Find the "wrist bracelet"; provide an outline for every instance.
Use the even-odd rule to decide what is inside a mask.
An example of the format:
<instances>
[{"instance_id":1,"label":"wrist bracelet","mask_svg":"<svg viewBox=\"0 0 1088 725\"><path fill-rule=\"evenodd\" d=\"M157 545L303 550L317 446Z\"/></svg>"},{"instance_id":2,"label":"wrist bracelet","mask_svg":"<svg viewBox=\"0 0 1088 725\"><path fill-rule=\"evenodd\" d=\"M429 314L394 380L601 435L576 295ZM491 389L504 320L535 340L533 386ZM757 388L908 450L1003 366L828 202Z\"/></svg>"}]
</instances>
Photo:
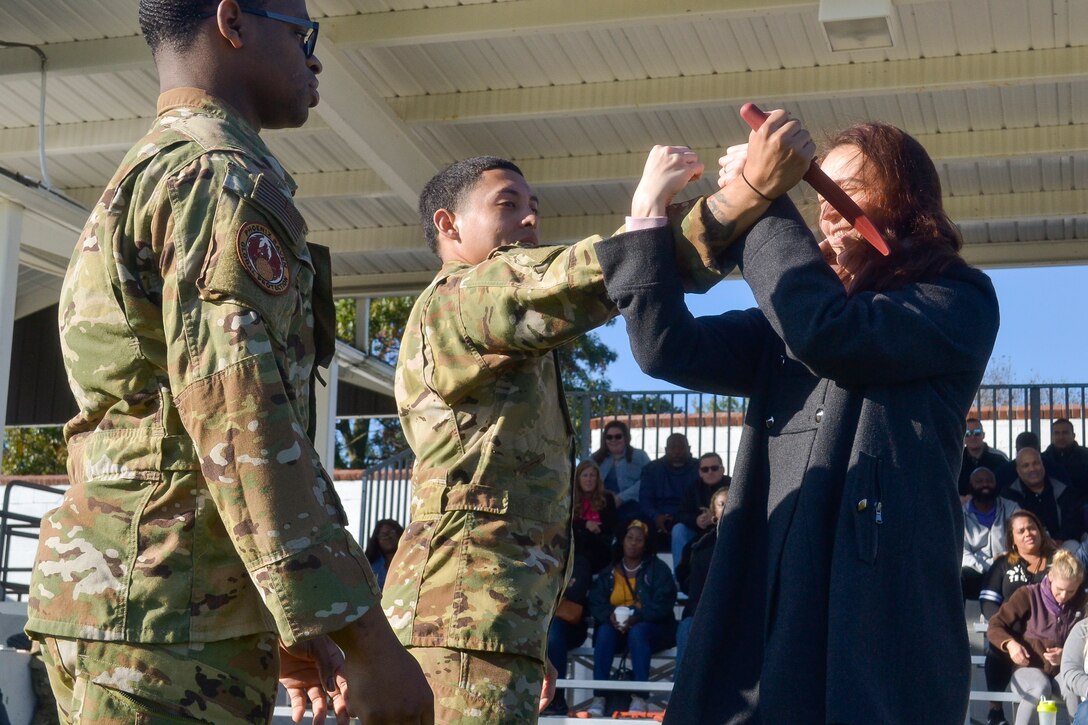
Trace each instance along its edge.
<instances>
[{"instance_id":1,"label":"wrist bracelet","mask_svg":"<svg viewBox=\"0 0 1088 725\"><path fill-rule=\"evenodd\" d=\"M742 168L740 172L741 177L750 188L758 195L765 200L769 202L774 201L761 192L748 181L743 172Z\"/></svg>"}]
</instances>

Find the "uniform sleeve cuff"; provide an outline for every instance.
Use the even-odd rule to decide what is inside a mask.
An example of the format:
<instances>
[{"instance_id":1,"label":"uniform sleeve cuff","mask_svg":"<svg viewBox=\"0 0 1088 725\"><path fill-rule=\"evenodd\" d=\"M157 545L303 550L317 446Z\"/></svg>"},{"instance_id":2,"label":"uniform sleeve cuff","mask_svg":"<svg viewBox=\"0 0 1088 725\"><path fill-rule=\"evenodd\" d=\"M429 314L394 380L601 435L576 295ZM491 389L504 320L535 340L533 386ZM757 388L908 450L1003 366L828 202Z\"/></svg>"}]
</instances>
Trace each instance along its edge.
<instances>
[{"instance_id":1,"label":"uniform sleeve cuff","mask_svg":"<svg viewBox=\"0 0 1088 725\"><path fill-rule=\"evenodd\" d=\"M340 630L363 616L372 606L380 606L381 590L360 546L346 531L340 530L334 538L312 546L289 557L264 566L252 573L281 640L288 646L300 641Z\"/></svg>"}]
</instances>

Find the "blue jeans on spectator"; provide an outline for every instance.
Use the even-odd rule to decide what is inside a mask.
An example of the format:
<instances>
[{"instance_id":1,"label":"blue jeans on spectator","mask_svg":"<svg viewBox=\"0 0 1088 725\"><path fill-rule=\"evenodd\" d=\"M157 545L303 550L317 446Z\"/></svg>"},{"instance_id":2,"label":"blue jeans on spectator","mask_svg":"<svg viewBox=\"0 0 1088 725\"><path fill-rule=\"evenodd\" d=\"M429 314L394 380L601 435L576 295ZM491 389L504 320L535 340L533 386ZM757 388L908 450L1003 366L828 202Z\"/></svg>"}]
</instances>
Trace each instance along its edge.
<instances>
[{"instance_id":1,"label":"blue jeans on spectator","mask_svg":"<svg viewBox=\"0 0 1088 725\"><path fill-rule=\"evenodd\" d=\"M1088 699L1083 702L1081 702L1076 711L1073 720L1073 725L1088 725Z\"/></svg>"},{"instance_id":2,"label":"blue jeans on spectator","mask_svg":"<svg viewBox=\"0 0 1088 725\"><path fill-rule=\"evenodd\" d=\"M695 540L698 535L697 531L681 523L676 523L671 530L671 551L673 559L673 569L674 575L681 561L684 550L688 544Z\"/></svg>"},{"instance_id":3,"label":"blue jeans on spectator","mask_svg":"<svg viewBox=\"0 0 1088 725\"><path fill-rule=\"evenodd\" d=\"M651 657L653 653L666 649L674 644L674 638L665 624L654 622L637 622L626 634L622 634L613 627L610 622L598 623L594 637L594 680L609 680L614 657L626 644L628 651L634 681L648 681ZM595 691L595 695L605 695L604 691ZM633 693L645 697L646 693Z\"/></svg>"},{"instance_id":4,"label":"blue jeans on spectator","mask_svg":"<svg viewBox=\"0 0 1088 725\"><path fill-rule=\"evenodd\" d=\"M683 655L686 648L687 641L693 621L693 617L685 617L679 623L676 634L676 663L673 678L675 682L679 675L679 670Z\"/></svg>"},{"instance_id":5,"label":"blue jeans on spectator","mask_svg":"<svg viewBox=\"0 0 1088 725\"><path fill-rule=\"evenodd\" d=\"M572 649L576 648L585 641L587 633L587 624L573 625L554 616L548 634L548 646L547 653L548 659L557 671L559 679L566 678L568 661L567 653Z\"/></svg>"}]
</instances>

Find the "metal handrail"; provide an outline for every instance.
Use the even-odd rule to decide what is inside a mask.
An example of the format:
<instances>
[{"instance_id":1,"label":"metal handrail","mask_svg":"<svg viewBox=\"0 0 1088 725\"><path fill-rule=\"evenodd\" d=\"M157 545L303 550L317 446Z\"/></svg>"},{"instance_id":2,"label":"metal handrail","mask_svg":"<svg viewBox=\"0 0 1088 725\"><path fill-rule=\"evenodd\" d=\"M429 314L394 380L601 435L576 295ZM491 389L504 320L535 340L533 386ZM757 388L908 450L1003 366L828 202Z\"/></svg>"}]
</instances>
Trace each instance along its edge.
<instances>
[{"instance_id":1,"label":"metal handrail","mask_svg":"<svg viewBox=\"0 0 1088 725\"><path fill-rule=\"evenodd\" d=\"M35 490L62 496L66 493L63 489L21 480L11 480L4 487L3 503L0 509L0 597L5 597L9 593L14 594L18 600L28 593L28 585L9 580L12 573L30 573L33 567L11 567L10 562L11 549L10 544L12 538L37 539L40 531L41 518L11 511L10 507L12 491L19 488Z\"/></svg>"}]
</instances>

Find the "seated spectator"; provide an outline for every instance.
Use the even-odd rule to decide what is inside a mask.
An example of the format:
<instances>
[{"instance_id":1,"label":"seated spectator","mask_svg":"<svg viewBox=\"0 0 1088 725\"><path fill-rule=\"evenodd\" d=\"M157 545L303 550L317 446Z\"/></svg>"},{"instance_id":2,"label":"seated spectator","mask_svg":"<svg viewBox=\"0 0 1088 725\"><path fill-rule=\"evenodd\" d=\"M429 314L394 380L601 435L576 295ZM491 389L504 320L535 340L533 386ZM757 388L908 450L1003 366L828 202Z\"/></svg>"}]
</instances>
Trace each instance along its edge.
<instances>
[{"instance_id":1,"label":"seated spectator","mask_svg":"<svg viewBox=\"0 0 1088 725\"><path fill-rule=\"evenodd\" d=\"M634 681L648 681L651 655L674 645L676 622L673 612L676 588L670 568L654 554L648 526L643 520L635 519L629 523L622 539L617 545L613 563L596 576L589 595L589 607L596 624L594 636L594 680L609 680L614 656L627 644ZM597 691L586 712L592 717L600 717L604 715L605 699L603 691ZM645 692L632 695L629 710L649 711Z\"/></svg>"},{"instance_id":2,"label":"seated spectator","mask_svg":"<svg viewBox=\"0 0 1088 725\"><path fill-rule=\"evenodd\" d=\"M985 433L980 419L976 417L969 417L966 421L966 429L964 438L965 444L959 478L959 495L964 496L970 495L969 476L979 466L995 471L1008 461L1008 457L1000 451L991 449L985 441Z\"/></svg>"},{"instance_id":3,"label":"seated spectator","mask_svg":"<svg viewBox=\"0 0 1088 725\"><path fill-rule=\"evenodd\" d=\"M1076 624L1066 640L1063 647L1060 671L1058 679L1063 691L1075 695L1079 702L1071 725L1088 725L1088 619L1083 619Z\"/></svg>"},{"instance_id":4,"label":"seated spectator","mask_svg":"<svg viewBox=\"0 0 1088 725\"><path fill-rule=\"evenodd\" d=\"M1056 547L1046 534L1037 516L1027 511L1017 510L1009 516L1005 544L1007 553L997 557L988 574L979 597L982 612L987 619L992 618L1018 588L1044 580ZM984 668L987 690L995 692L1004 691L1009 685L1012 674L1012 663L1006 655L991 648L987 651ZM1007 725L1000 702L991 702L987 725Z\"/></svg>"},{"instance_id":5,"label":"seated spectator","mask_svg":"<svg viewBox=\"0 0 1088 725\"><path fill-rule=\"evenodd\" d=\"M1051 444L1046 450L1045 455L1064 467L1068 477L1062 479L1075 489L1083 496L1088 494L1088 450L1076 443L1073 423L1065 418L1059 418L1052 423L1051 430Z\"/></svg>"},{"instance_id":6,"label":"seated spectator","mask_svg":"<svg viewBox=\"0 0 1088 725\"><path fill-rule=\"evenodd\" d=\"M1050 697L1055 690L1059 690L1072 717L1078 705L1076 696L1061 683L1054 681L1059 672L1064 644L1077 621L1083 618L1086 596L1082 589L1084 570L1078 559L1068 552L1060 550L1055 553L1051 568L1044 581L1019 588L990 620L987 635L990 645L1008 656L1014 668L1011 682L1013 691L1023 699L1016 710L1015 725L1029 725L1039 699Z\"/></svg>"},{"instance_id":7,"label":"seated spectator","mask_svg":"<svg viewBox=\"0 0 1088 725\"><path fill-rule=\"evenodd\" d=\"M1017 477L1015 454L1014 459L1006 462L994 472L997 480L998 493L1004 491ZM1064 467L1045 452L1041 456L1046 474L1055 480L1068 481L1068 476ZM1039 437L1034 433L1027 430L1017 435L1014 445L1016 455L1024 448L1032 448L1040 452L1041 448Z\"/></svg>"},{"instance_id":8,"label":"seated spectator","mask_svg":"<svg viewBox=\"0 0 1088 725\"><path fill-rule=\"evenodd\" d=\"M678 673L695 611L710 568L710 563L717 540L717 526L724 511L729 491L728 487L719 487L713 492L709 505L709 512L713 522L704 533L685 548L676 572L679 587L687 596L676 635L677 659L677 672L673 674L675 680Z\"/></svg>"},{"instance_id":9,"label":"seated spectator","mask_svg":"<svg viewBox=\"0 0 1088 725\"><path fill-rule=\"evenodd\" d=\"M698 463L691 455L687 437L680 433L673 433L667 438L665 456L646 465L642 474L640 500L643 512L652 522L658 545L663 548L670 546L670 537L685 491L698 477ZM682 551L673 551L674 556L679 556Z\"/></svg>"},{"instance_id":10,"label":"seated spectator","mask_svg":"<svg viewBox=\"0 0 1088 725\"><path fill-rule=\"evenodd\" d=\"M617 523L617 512L614 498L605 489L599 468L593 460L586 460L579 464L575 472L576 487L574 493L573 518L574 556L587 559L590 573L598 570L607 565L611 557L611 549Z\"/></svg>"},{"instance_id":11,"label":"seated spectator","mask_svg":"<svg viewBox=\"0 0 1088 725\"><path fill-rule=\"evenodd\" d=\"M1013 501L1021 508L1036 513L1051 538L1061 547L1067 540L1073 550L1077 547L1085 530L1082 497L1073 489L1057 479L1051 479L1047 474L1038 451L1030 448L1024 448L1016 456L1018 478L1000 495Z\"/></svg>"},{"instance_id":12,"label":"seated spectator","mask_svg":"<svg viewBox=\"0 0 1088 725\"><path fill-rule=\"evenodd\" d=\"M997 497L994 474L986 467L978 467L970 475L971 496L963 506L965 529L961 574L961 582L964 599L978 599L984 575L990 570L996 557L1006 552L1007 523L1016 506L1012 501Z\"/></svg>"},{"instance_id":13,"label":"seated spectator","mask_svg":"<svg viewBox=\"0 0 1088 725\"><path fill-rule=\"evenodd\" d=\"M378 582L380 588L384 588L388 567L398 547L400 538L405 529L394 519L381 519L376 524L368 540L364 553L370 563Z\"/></svg>"},{"instance_id":14,"label":"seated spectator","mask_svg":"<svg viewBox=\"0 0 1088 725\"><path fill-rule=\"evenodd\" d=\"M717 520L712 515L710 503L712 496L720 489L728 487L731 479L725 475L725 469L721 457L716 453L705 453L698 460L698 479L690 484L684 493L671 534L671 548L674 559L674 572L678 567L682 554L690 543L713 527Z\"/></svg>"},{"instance_id":15,"label":"seated spectator","mask_svg":"<svg viewBox=\"0 0 1088 725\"><path fill-rule=\"evenodd\" d=\"M592 454L592 458L598 465L607 490L614 494L619 514L622 520L629 520L637 516L641 510L639 502L642 470L650 461L649 456L642 450L631 446L631 435L628 427L623 421L613 420L606 424L602 436L602 443L599 449Z\"/></svg>"},{"instance_id":16,"label":"seated spectator","mask_svg":"<svg viewBox=\"0 0 1088 725\"><path fill-rule=\"evenodd\" d=\"M567 677L568 653L585 642L588 632L588 618L585 612L593 571L587 558L575 555L572 567L572 574L549 628L547 655L549 662L556 668L558 680ZM549 706L540 714L565 716L569 713L564 689L558 689Z\"/></svg>"}]
</instances>

